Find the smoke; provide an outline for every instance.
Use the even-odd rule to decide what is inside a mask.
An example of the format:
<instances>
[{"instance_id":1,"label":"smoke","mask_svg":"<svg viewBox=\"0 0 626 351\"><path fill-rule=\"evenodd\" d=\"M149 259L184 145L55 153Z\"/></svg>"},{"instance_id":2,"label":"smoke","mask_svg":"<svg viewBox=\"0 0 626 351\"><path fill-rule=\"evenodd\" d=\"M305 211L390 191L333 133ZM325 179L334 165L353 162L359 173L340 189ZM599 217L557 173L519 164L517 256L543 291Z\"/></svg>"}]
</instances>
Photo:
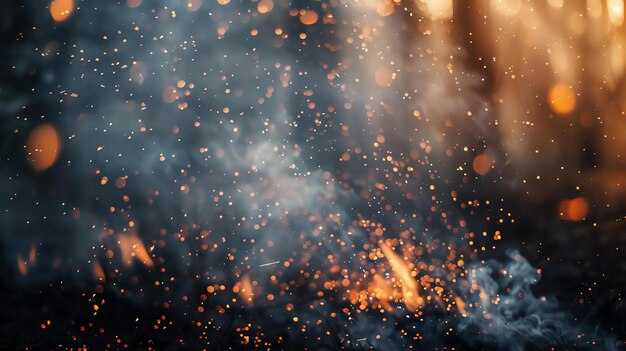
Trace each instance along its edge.
<instances>
[{"instance_id":1,"label":"smoke","mask_svg":"<svg viewBox=\"0 0 626 351\"><path fill-rule=\"evenodd\" d=\"M469 269L468 280L461 285L463 295L468 296L466 316L460 320L458 328L468 342L473 345L489 345L499 350L544 350L553 347L563 347L575 349L591 349L618 350L618 344L616 340L600 331L591 329L574 321L571 315L560 307L553 298L537 297L531 288L539 282L540 274L517 250L507 251L508 261L502 262L491 260L486 263L475 263Z\"/></svg>"}]
</instances>

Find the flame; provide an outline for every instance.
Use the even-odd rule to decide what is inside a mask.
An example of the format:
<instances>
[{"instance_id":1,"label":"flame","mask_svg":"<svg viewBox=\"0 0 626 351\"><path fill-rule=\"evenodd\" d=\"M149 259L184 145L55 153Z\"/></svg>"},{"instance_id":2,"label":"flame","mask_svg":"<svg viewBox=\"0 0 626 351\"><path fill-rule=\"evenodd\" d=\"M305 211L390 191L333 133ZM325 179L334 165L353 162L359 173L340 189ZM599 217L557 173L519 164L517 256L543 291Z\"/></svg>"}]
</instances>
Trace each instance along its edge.
<instances>
[{"instance_id":1,"label":"flame","mask_svg":"<svg viewBox=\"0 0 626 351\"><path fill-rule=\"evenodd\" d=\"M402 299L404 303L409 310L414 311L423 306L424 300L420 295L418 291L418 283L413 276L407 264L402 257L397 254L386 244L382 241L380 241L380 248L392 267L394 277L400 282L402 291Z\"/></svg>"},{"instance_id":2,"label":"flame","mask_svg":"<svg viewBox=\"0 0 626 351\"><path fill-rule=\"evenodd\" d=\"M455 299L456 305L458 309L464 317L468 315L468 313L465 307L466 305L466 304L460 297L456 296Z\"/></svg>"},{"instance_id":3,"label":"flame","mask_svg":"<svg viewBox=\"0 0 626 351\"><path fill-rule=\"evenodd\" d=\"M29 252L28 259L28 263L32 265L33 264L36 262L37 254L35 245L32 245Z\"/></svg>"},{"instance_id":4,"label":"flame","mask_svg":"<svg viewBox=\"0 0 626 351\"><path fill-rule=\"evenodd\" d=\"M239 294L242 299L248 306L252 306L252 297L254 296L252 283L251 282L249 274L245 274L242 278L239 284L238 291Z\"/></svg>"},{"instance_id":5,"label":"flame","mask_svg":"<svg viewBox=\"0 0 626 351\"><path fill-rule=\"evenodd\" d=\"M125 264L130 265L133 257L137 258L139 260L147 266L153 267L154 263L145 247L143 243L137 235L133 234L128 235L119 235L119 243L123 260Z\"/></svg>"},{"instance_id":6,"label":"flame","mask_svg":"<svg viewBox=\"0 0 626 351\"><path fill-rule=\"evenodd\" d=\"M100 281L102 281L106 280L106 276L104 271L101 265L96 261L94 264L93 269L94 276Z\"/></svg>"},{"instance_id":7,"label":"flame","mask_svg":"<svg viewBox=\"0 0 626 351\"><path fill-rule=\"evenodd\" d=\"M21 255L18 254L17 257L17 265L19 273L23 276L26 276L28 272L27 262L23 259Z\"/></svg>"}]
</instances>

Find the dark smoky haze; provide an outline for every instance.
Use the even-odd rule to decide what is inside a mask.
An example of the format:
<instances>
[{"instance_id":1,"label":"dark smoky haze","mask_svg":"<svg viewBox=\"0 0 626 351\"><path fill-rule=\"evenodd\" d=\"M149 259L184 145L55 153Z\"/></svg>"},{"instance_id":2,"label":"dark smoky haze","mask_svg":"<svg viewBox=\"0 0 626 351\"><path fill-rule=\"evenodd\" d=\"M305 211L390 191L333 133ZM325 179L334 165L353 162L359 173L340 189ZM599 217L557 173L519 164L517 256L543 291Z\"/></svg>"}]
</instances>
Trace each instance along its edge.
<instances>
[{"instance_id":1,"label":"dark smoky haze","mask_svg":"<svg viewBox=\"0 0 626 351\"><path fill-rule=\"evenodd\" d=\"M626 35L623 0L322 0L318 1L240 0L8 0L0 3L0 254L0 349L52 350L621 350L626 344L626 231Z\"/></svg>"}]
</instances>

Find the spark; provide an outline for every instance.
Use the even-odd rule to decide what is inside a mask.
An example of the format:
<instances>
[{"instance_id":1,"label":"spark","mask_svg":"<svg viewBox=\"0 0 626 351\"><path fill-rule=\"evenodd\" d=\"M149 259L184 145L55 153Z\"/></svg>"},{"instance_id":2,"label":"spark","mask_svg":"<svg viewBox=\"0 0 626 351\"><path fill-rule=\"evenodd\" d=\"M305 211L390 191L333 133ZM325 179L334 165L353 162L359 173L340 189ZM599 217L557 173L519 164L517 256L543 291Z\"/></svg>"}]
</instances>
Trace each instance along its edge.
<instances>
[{"instance_id":1,"label":"spark","mask_svg":"<svg viewBox=\"0 0 626 351\"><path fill-rule=\"evenodd\" d=\"M259 267L264 267L278 264L281 262L279 261L273 261L275 262L271 262L259 265Z\"/></svg>"}]
</instances>

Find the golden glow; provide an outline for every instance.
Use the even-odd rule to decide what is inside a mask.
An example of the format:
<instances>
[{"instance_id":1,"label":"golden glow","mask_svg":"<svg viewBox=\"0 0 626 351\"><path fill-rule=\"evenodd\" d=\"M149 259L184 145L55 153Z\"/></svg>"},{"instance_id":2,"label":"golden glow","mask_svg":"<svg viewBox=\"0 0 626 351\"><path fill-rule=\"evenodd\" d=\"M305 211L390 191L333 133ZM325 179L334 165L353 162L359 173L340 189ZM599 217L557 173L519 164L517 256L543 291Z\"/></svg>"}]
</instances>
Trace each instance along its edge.
<instances>
[{"instance_id":1,"label":"golden glow","mask_svg":"<svg viewBox=\"0 0 626 351\"><path fill-rule=\"evenodd\" d=\"M566 85L560 83L556 83L550 90L548 94L548 100L551 108L555 113L560 114L567 114L573 111L576 105L576 99L574 91Z\"/></svg>"},{"instance_id":2,"label":"golden glow","mask_svg":"<svg viewBox=\"0 0 626 351\"><path fill-rule=\"evenodd\" d=\"M616 26L621 26L624 20L624 4L623 0L607 0L607 8L610 22Z\"/></svg>"}]
</instances>

